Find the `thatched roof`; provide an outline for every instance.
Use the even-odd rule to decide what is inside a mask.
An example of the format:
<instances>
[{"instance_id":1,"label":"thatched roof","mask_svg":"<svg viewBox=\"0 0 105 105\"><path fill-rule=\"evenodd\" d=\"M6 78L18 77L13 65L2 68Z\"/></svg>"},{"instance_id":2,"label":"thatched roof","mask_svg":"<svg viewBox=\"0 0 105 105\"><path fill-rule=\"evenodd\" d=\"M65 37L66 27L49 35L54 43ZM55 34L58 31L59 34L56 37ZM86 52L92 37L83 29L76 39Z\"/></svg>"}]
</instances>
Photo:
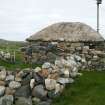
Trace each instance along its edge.
<instances>
[{"instance_id":1,"label":"thatched roof","mask_svg":"<svg viewBox=\"0 0 105 105\"><path fill-rule=\"evenodd\" d=\"M62 23L58 23L48 26L50 27L45 28L42 30L34 34L27 39L27 41L39 41L37 40L46 41L69 41L73 42L84 41L82 42L87 41L85 42L90 41L104 41L104 38L102 36L89 26L83 23L77 22L60 22Z\"/></svg>"}]
</instances>

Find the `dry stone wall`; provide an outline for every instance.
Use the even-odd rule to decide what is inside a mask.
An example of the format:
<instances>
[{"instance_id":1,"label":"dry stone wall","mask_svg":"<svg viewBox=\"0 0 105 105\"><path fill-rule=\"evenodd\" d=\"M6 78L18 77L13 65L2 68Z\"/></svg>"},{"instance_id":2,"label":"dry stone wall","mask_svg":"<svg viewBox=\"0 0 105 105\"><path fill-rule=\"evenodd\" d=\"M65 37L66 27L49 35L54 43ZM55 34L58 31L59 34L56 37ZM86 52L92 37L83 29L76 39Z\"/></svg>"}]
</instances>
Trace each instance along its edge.
<instances>
[{"instance_id":1,"label":"dry stone wall","mask_svg":"<svg viewBox=\"0 0 105 105\"><path fill-rule=\"evenodd\" d=\"M83 64L82 69L95 70L105 70L105 48L103 43L79 43L59 42L60 43L55 42L51 43L52 42L46 42L41 43L37 43L35 46L33 43L33 56L32 63L36 63L41 64L45 62L46 61L53 63L54 63L55 59L60 57L61 56L67 57L67 55L75 54L81 57L83 61Z\"/></svg>"},{"instance_id":2,"label":"dry stone wall","mask_svg":"<svg viewBox=\"0 0 105 105\"><path fill-rule=\"evenodd\" d=\"M57 58L53 64L49 62L45 62L41 67L37 67L34 69L27 68L22 70L14 71L9 71L4 68L5 67L0 67L0 105L51 105L53 99L60 95L63 91L66 85L66 84L70 84L74 82L75 77L79 76L83 75L82 74L78 72L79 67L81 67L81 59L79 56L75 55L70 55L72 56L67 56L67 58L60 57L58 60Z\"/></svg>"}]
</instances>

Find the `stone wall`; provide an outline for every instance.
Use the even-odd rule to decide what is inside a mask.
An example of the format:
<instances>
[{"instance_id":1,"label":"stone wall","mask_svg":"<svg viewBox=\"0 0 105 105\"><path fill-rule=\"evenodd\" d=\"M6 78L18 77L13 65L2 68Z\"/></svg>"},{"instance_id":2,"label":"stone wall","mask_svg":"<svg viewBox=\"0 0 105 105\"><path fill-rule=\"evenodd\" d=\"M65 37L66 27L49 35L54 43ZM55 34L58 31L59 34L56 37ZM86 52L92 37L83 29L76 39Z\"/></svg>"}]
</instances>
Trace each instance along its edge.
<instances>
[{"instance_id":1,"label":"stone wall","mask_svg":"<svg viewBox=\"0 0 105 105\"><path fill-rule=\"evenodd\" d=\"M6 70L4 67L0 67L0 105L39 105L51 105L53 99L60 95L63 91L65 87L66 84L69 84L74 82L75 77L83 75L80 73L78 73L78 70L81 65L80 61L81 59L80 57L76 55L71 55L73 56L69 56L66 58L65 59L61 57L59 59L55 60L55 62L54 64L47 62L44 63L41 67L37 67L34 69L27 68L22 70L18 70L10 71Z\"/></svg>"},{"instance_id":2,"label":"stone wall","mask_svg":"<svg viewBox=\"0 0 105 105\"><path fill-rule=\"evenodd\" d=\"M88 42L83 43L77 42L77 43L61 42L35 42L37 43L33 43L33 56L32 63L33 63L37 64L35 63L41 64L45 62L46 61L54 63L54 61L55 59L61 57L59 56L63 56L67 57L66 56L71 54L75 54L83 58L84 62L84 66L83 67L90 70L97 69L102 70L100 69L105 69L105 50L104 43L100 42L95 43L97 42L92 43Z\"/></svg>"}]
</instances>

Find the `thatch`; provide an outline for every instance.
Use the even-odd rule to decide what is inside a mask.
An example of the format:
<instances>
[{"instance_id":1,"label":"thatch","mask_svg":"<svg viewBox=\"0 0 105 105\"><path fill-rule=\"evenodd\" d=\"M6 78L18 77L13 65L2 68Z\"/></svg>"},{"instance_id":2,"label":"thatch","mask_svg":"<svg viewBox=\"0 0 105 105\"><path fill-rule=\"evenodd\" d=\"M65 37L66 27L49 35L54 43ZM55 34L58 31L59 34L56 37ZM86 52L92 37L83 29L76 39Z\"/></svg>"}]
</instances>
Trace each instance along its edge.
<instances>
[{"instance_id":1,"label":"thatch","mask_svg":"<svg viewBox=\"0 0 105 105\"><path fill-rule=\"evenodd\" d=\"M62 41L60 40L64 41L77 42L81 41L85 42L90 41L104 41L104 38L102 36L89 26L83 23L77 22L60 22L62 23L57 23L50 26L38 32L27 39L27 41L39 41L37 40L46 41Z\"/></svg>"}]
</instances>

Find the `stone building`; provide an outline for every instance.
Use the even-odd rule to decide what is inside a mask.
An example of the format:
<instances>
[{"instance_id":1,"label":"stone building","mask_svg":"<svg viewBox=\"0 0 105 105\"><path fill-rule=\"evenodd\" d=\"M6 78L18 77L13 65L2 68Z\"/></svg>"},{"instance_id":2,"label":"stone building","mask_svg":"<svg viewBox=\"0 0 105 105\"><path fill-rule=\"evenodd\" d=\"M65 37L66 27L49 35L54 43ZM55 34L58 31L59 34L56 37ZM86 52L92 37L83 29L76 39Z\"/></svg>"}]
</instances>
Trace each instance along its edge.
<instances>
[{"instance_id":1,"label":"stone building","mask_svg":"<svg viewBox=\"0 0 105 105\"><path fill-rule=\"evenodd\" d=\"M47 27L48 28L45 28L42 30L34 34L28 38L27 37L27 41L34 43L39 42L49 43L52 42L62 43L64 42L75 45L76 43L84 43L84 45L89 45L91 47L99 46L103 44L104 40L104 38L102 36L89 26L83 23L77 22L60 22L62 23L57 23ZM75 44L73 44L74 42Z\"/></svg>"},{"instance_id":2,"label":"stone building","mask_svg":"<svg viewBox=\"0 0 105 105\"><path fill-rule=\"evenodd\" d=\"M33 48L33 52L34 58L38 61L43 63L44 60L54 62L52 61L58 57L58 56L62 56L70 54L74 54L75 53L80 55L81 56L85 56L85 58L92 62L93 58L97 58L98 61L98 57L97 54L98 52L99 56L103 56L104 54L105 49L104 44L104 38L102 36L89 26L83 23L77 22L62 22L60 23L56 23L49 26L38 32L34 34L28 38L26 40L32 44ZM92 63L90 62L86 62L90 65Z\"/></svg>"}]
</instances>

